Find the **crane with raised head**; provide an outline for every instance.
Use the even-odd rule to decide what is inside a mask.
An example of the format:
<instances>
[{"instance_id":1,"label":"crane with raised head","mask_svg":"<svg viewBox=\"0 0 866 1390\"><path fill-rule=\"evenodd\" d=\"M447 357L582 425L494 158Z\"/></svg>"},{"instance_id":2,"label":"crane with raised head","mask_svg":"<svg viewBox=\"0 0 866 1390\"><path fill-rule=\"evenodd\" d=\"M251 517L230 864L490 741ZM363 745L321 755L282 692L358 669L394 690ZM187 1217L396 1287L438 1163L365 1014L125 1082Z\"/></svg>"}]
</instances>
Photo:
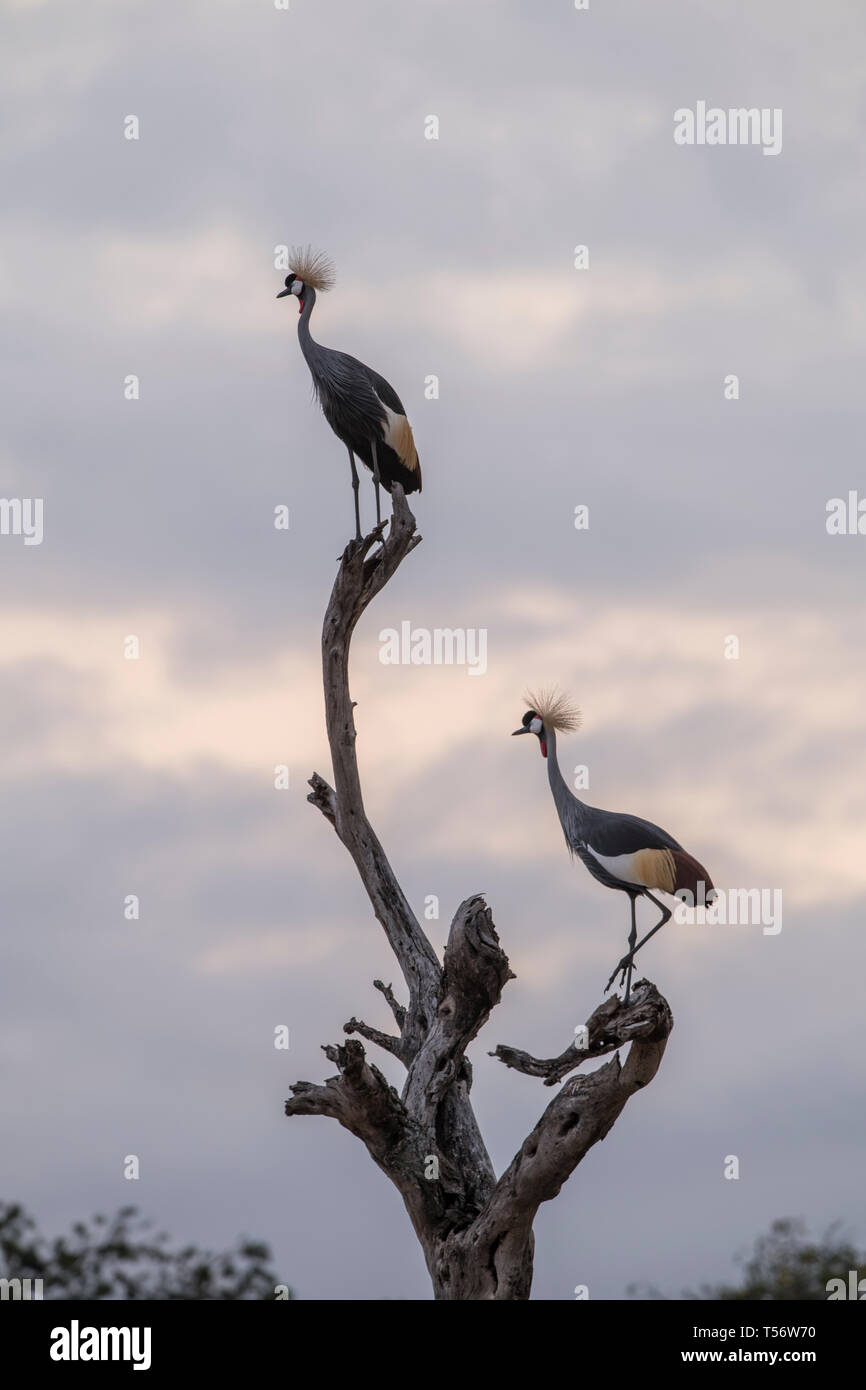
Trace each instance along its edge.
<instances>
[{"instance_id":1,"label":"crane with raised head","mask_svg":"<svg viewBox=\"0 0 866 1390\"><path fill-rule=\"evenodd\" d=\"M578 856L594 878L607 887L620 890L629 896L631 920L627 951L614 970L606 986L608 991L619 973L625 986L624 1002L628 1004L635 955L670 919L672 912L651 890L676 895L689 892L692 903L711 900L716 894L707 871L664 830L647 820L628 814L606 811L586 805L568 788L557 760L556 733L576 731L580 724L580 712L560 693L552 691L525 697L529 706L513 736L535 734L547 766L550 787L569 850ZM661 919L641 940L637 941L636 900L646 896L662 913Z\"/></svg>"},{"instance_id":2,"label":"crane with raised head","mask_svg":"<svg viewBox=\"0 0 866 1390\"><path fill-rule=\"evenodd\" d=\"M377 522L381 522L380 485L390 492L396 482L408 493L421 490L421 471L413 434L400 398L386 379L351 355L321 346L311 336L309 324L318 293L332 289L335 279L333 265L327 257L308 246L290 253L293 268L277 298L295 295L299 303L298 335L301 349L311 373L315 395L330 426L349 452L354 499L356 538L360 542L359 479L355 461L356 455L373 472Z\"/></svg>"}]
</instances>

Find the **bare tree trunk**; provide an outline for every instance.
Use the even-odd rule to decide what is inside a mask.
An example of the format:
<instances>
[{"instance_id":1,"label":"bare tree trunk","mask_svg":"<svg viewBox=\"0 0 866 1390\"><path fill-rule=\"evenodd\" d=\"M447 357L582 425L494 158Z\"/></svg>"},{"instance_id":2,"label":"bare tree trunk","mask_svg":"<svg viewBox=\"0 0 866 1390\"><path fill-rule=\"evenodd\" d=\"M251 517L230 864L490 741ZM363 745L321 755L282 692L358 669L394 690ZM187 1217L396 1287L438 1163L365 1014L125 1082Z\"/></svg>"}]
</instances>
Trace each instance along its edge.
<instances>
[{"instance_id":1,"label":"bare tree trunk","mask_svg":"<svg viewBox=\"0 0 866 1390\"><path fill-rule=\"evenodd\" d=\"M400 1095L367 1057L357 1038L323 1048L339 1073L322 1084L296 1082L285 1108L287 1115L327 1115L361 1138L372 1158L400 1191L424 1254L437 1300L526 1300L530 1294L534 1252L533 1221L540 1203L554 1198L591 1146L606 1136L630 1096L653 1080L674 1022L666 1002L648 981L635 985L628 1008L615 997L603 1002L588 1021L588 1046L581 1051L571 1044L561 1056L543 1061L502 1045L493 1054L507 1065L555 1085L584 1062L631 1044L624 1066L617 1056L592 1073L564 1083L498 1181L471 1107L472 1068L464 1052L488 1019L512 973L483 897L468 897L456 910L441 965L404 894L365 813L356 758L353 707L347 682L351 634L364 611L420 539L401 487L395 485L390 533L377 549L387 522L344 551L324 620L322 650L327 725L335 787L314 773L309 799L325 815L351 856L406 982L408 1005L399 1004L390 986L375 980L393 1012L397 1032L391 1036L353 1017L343 1028L397 1056L408 1072Z\"/></svg>"}]
</instances>

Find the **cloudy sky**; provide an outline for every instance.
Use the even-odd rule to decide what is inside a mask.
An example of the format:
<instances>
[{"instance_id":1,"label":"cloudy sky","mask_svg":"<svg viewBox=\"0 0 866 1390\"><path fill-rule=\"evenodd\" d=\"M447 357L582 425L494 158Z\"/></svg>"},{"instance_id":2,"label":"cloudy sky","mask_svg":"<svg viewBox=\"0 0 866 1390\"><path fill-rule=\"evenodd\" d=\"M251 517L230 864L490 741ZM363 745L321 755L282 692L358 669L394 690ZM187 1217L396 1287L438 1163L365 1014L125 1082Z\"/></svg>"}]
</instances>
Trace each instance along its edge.
<instances>
[{"instance_id":1,"label":"cloudy sky","mask_svg":"<svg viewBox=\"0 0 866 1390\"><path fill-rule=\"evenodd\" d=\"M305 1299L429 1298L427 1274L400 1200L354 1139L329 1121L284 1119L289 1084L333 1073L321 1051L352 1014L388 1026L373 977L398 978L345 851L304 795L313 769L330 776L318 665L320 620L353 513L345 453L313 405L291 300L276 302L275 248L308 240L334 256L339 284L315 309L313 334L372 363L396 385L414 424L425 480L415 509L424 539L355 634L353 690L367 808L415 907L438 895L437 950L459 900L483 889L517 978L472 1051L475 1105L498 1170L508 1163L550 1094L485 1055L501 1041L549 1056L594 1008L627 936L628 905L568 860L536 747L510 740L526 687L556 680L582 704L584 730L559 744L564 771L589 767L589 802L656 820L707 864L717 885L782 889L784 928L668 926L641 958L677 1018L662 1071L538 1219L535 1298L620 1297L632 1281L677 1290L736 1272L731 1259L777 1216L803 1216L816 1233L837 1217L866 1241L863 1189L864 825L864 536L827 534L827 501L866 489L863 458L865 28L859 3L596 0L582 13L568 0L291 1L185 0L146 6L126 0L13 0L5 9L2 160L3 498L44 498L43 543L0 535L0 741L2 1197L24 1201L49 1229L132 1200L179 1239L220 1246L245 1231L270 1241L280 1273ZM673 112L698 105L782 109L783 147L675 145ZM485 629L488 668L382 665L379 632L400 625ZM274 1051L275 1025L290 1027L291 1052ZM124 1155L139 1155L140 1181L123 1180ZM274 765L289 765L291 788L274 790ZM126 895L140 896L140 920L124 919ZM278 505L290 507L289 531L272 526Z\"/></svg>"}]
</instances>

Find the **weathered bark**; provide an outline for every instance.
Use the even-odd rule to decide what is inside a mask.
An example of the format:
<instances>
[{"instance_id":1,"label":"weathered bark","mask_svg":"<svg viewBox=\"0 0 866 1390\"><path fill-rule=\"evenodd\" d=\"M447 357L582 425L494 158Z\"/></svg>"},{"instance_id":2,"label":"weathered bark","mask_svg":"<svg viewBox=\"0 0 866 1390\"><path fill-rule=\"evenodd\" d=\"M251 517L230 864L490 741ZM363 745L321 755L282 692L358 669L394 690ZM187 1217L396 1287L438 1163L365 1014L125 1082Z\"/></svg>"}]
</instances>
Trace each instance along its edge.
<instances>
[{"instance_id":1,"label":"weathered bark","mask_svg":"<svg viewBox=\"0 0 866 1390\"><path fill-rule=\"evenodd\" d=\"M508 1066L529 1075L543 1078L546 1086L555 1084L584 1062L600 1057L638 1039L646 1044L666 1039L673 1026L673 1018L666 1002L649 981L640 980L632 988L630 1001L627 1009L615 995L600 1004L586 1022L587 1037L584 1047L572 1042L557 1058L537 1059L524 1052L500 1044L491 1054Z\"/></svg>"},{"instance_id":2,"label":"weathered bark","mask_svg":"<svg viewBox=\"0 0 866 1390\"><path fill-rule=\"evenodd\" d=\"M401 487L394 485L392 522L384 540L385 523L344 551L323 624L322 649L327 728L334 773L334 788L314 773L309 800L319 808L349 852L403 974L409 1003L400 1005L389 984L373 982L389 1003L398 1031L389 1035L353 1017L344 1026L345 1034L357 1034L398 1058L408 1071L401 1095L369 1061L356 1038L323 1049L339 1073L321 1085L297 1082L285 1107L288 1116L316 1114L332 1117L363 1141L373 1159L399 1190L424 1253L437 1300L527 1299L530 1293L534 1246L532 1224L539 1204L554 1197L590 1147L605 1137L630 1096L655 1076L673 1021L668 1006L651 984L642 980L626 1008L617 997L606 1000L588 1020L588 1047L581 1052L572 1045L559 1057L543 1061L502 1045L493 1053L508 1066L554 1084L584 1062L630 1043L625 1065L616 1057L592 1074L571 1079L559 1091L498 1182L469 1101L473 1072L464 1052L490 1016L512 974L485 901L478 894L466 899L455 912L441 964L402 891L364 809L355 749L356 732L347 674L351 636L362 613L420 539Z\"/></svg>"}]
</instances>

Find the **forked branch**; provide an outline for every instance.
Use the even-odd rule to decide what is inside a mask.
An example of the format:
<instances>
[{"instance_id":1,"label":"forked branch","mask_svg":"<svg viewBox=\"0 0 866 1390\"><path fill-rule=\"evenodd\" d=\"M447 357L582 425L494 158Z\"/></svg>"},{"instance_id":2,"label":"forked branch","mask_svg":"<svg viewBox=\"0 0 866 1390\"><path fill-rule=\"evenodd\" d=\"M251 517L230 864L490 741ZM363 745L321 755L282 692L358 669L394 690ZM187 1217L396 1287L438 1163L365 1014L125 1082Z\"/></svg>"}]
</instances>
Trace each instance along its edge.
<instances>
[{"instance_id":1,"label":"forked branch","mask_svg":"<svg viewBox=\"0 0 866 1390\"><path fill-rule=\"evenodd\" d=\"M616 997L604 1001L587 1022L584 1048L571 1045L559 1056L542 1060L502 1045L494 1053L505 1065L555 1085L582 1063L631 1044L625 1065L616 1057L590 1075L570 1079L557 1094L498 1182L469 1099L473 1073L465 1052L500 999L505 983L514 978L485 901L478 894L467 898L454 914L442 965L401 888L365 813L355 749L356 731L347 675L352 634L365 609L420 540L401 487L394 485L391 527L383 540L384 525L346 547L323 622L322 654L327 726L335 786L316 773L311 777L309 801L321 811L349 852L407 984L408 1005L400 1004L389 983L373 982L388 1003L398 1032L388 1034L354 1017L343 1026L398 1059L408 1071L401 1095L366 1058L363 1044L355 1038L323 1049L339 1073L321 1085L298 1081L286 1106L287 1116L317 1114L332 1117L363 1141L372 1157L400 1191L423 1249L437 1299L528 1299L534 1250L532 1223L539 1204L554 1197L590 1147L606 1136L629 1097L648 1083L657 1071L673 1021L667 1004L648 981L640 982L626 1007Z\"/></svg>"}]
</instances>

